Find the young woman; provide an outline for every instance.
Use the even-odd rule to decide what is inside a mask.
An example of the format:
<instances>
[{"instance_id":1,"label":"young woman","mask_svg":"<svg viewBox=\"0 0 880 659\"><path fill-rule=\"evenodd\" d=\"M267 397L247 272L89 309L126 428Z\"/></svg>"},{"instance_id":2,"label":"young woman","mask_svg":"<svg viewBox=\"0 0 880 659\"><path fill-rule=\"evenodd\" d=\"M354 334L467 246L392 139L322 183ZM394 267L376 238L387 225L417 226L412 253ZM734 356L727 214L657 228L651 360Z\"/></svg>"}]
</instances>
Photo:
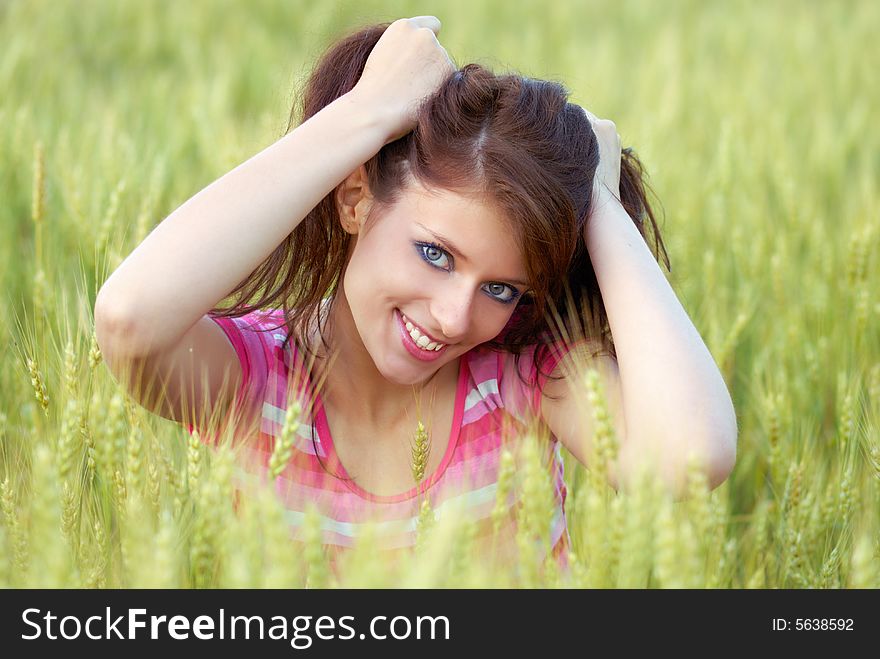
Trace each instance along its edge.
<instances>
[{"instance_id":1,"label":"young woman","mask_svg":"<svg viewBox=\"0 0 880 659\"><path fill-rule=\"evenodd\" d=\"M713 488L729 475L735 460L737 426L731 399L713 358L671 289L646 242L648 218L662 247L636 156L622 148L615 126L570 103L561 84L513 75L495 75L475 63L458 70L436 38L441 23L430 15L364 28L334 44L319 61L304 92L302 124L198 193L165 219L105 282L96 301L96 333L109 368L143 406L215 440L204 419L219 415L264 474L292 401L301 405L290 458L276 483L295 529L308 505L316 505L323 518L324 542L333 548L350 547L365 519L383 519L379 535L387 548L412 546L421 501L427 499L435 511L458 501L488 529L508 430L540 427L550 431L541 445L553 477L551 544L557 556L567 547L560 444L589 468L594 434L590 404L579 376L587 366L598 370L620 450L607 475L614 488L627 487L640 467L649 466L680 496L689 456L698 459ZM421 466L413 470L413 438L421 424ZM581 323L588 329L569 341L552 340ZM231 310L215 307L230 294L238 299Z\"/></svg>"}]
</instances>

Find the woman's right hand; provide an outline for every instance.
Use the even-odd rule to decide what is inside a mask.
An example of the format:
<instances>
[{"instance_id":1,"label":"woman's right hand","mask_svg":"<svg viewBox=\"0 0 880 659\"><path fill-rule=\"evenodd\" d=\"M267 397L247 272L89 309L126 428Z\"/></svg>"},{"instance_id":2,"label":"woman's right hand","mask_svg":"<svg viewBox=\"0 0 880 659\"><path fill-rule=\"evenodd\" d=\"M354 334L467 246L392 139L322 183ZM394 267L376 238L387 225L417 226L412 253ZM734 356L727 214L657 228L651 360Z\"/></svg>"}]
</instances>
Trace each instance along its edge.
<instances>
[{"instance_id":1,"label":"woman's right hand","mask_svg":"<svg viewBox=\"0 0 880 659\"><path fill-rule=\"evenodd\" d=\"M435 16L419 16L412 18L403 18L391 23L382 35L369 55L362 74L352 91L358 102L373 104L385 118L388 133L385 144L403 137L416 126L418 109L422 101L438 90L440 86L457 68L436 38L441 26L440 22Z\"/></svg>"}]
</instances>

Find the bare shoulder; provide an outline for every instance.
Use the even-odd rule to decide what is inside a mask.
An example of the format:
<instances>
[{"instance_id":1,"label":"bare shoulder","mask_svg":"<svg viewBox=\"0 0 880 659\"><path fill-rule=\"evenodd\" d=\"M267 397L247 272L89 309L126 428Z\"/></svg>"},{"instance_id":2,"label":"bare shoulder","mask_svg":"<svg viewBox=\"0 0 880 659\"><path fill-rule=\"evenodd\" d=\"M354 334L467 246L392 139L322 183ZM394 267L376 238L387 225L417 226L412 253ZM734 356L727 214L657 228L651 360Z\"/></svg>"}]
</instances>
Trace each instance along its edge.
<instances>
[{"instance_id":1,"label":"bare shoulder","mask_svg":"<svg viewBox=\"0 0 880 659\"><path fill-rule=\"evenodd\" d=\"M158 415L182 424L191 423L195 425L208 418L225 416L242 382L243 373L236 351L223 329L210 316L205 315L188 330L178 343L167 349L138 357L116 358L109 349L105 354L107 364L115 378L141 406Z\"/></svg>"}]
</instances>

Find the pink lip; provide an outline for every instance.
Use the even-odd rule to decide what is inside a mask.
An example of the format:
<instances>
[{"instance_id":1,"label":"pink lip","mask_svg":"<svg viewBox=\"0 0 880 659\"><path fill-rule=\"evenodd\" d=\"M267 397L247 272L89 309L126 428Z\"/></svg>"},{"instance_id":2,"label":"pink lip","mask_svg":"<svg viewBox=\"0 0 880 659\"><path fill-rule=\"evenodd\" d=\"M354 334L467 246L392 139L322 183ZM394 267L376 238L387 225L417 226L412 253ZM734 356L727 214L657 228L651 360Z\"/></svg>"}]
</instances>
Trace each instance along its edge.
<instances>
[{"instance_id":1,"label":"pink lip","mask_svg":"<svg viewBox=\"0 0 880 659\"><path fill-rule=\"evenodd\" d=\"M433 361L440 357L446 350L448 346L446 345L438 351L426 351L418 347L415 343L407 330L402 318L401 313L399 309L395 309L395 315L397 319L402 341L405 348L413 357L422 361Z\"/></svg>"}]
</instances>

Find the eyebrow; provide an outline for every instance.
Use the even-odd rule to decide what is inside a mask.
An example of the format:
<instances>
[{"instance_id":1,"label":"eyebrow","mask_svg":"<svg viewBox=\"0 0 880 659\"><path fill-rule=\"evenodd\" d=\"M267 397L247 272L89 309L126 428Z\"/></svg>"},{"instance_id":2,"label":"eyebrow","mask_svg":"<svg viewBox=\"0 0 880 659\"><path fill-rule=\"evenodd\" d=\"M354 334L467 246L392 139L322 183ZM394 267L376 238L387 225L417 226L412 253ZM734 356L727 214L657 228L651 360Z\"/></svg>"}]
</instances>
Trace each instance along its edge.
<instances>
[{"instance_id":1,"label":"eyebrow","mask_svg":"<svg viewBox=\"0 0 880 659\"><path fill-rule=\"evenodd\" d=\"M416 225L420 227L432 235L437 241L439 243L457 258L469 264L470 260L447 238L435 232L424 225L417 222ZM528 282L516 279L505 278L504 280L514 284L517 284L525 288L529 286Z\"/></svg>"}]
</instances>

